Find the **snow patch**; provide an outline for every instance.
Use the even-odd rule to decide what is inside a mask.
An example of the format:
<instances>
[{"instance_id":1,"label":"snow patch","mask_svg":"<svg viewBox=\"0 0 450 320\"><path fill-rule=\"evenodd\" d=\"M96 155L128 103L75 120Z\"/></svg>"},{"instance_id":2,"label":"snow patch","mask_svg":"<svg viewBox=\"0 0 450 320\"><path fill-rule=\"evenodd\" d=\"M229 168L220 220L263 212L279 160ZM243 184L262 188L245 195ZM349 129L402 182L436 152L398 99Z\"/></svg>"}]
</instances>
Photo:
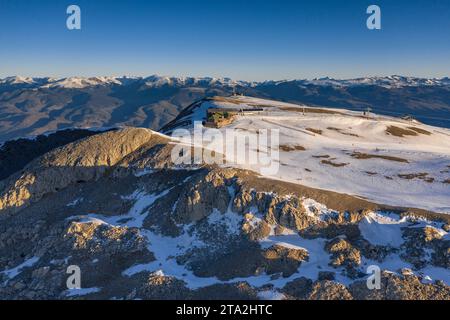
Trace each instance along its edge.
<instances>
[{"instance_id":1,"label":"snow patch","mask_svg":"<svg viewBox=\"0 0 450 320\"><path fill-rule=\"evenodd\" d=\"M158 199L167 195L171 189L169 189L157 194L147 194L141 190L137 190L132 194L128 196L122 197L123 200L136 201L128 213L129 214L113 216L105 216L97 214L91 214L73 217L70 217L71 220L76 219L83 223L94 223L132 227L141 228L145 219L149 214L148 210Z\"/></svg>"},{"instance_id":2,"label":"snow patch","mask_svg":"<svg viewBox=\"0 0 450 320\"><path fill-rule=\"evenodd\" d=\"M74 207L76 206L83 201L85 200L82 198L78 198L74 200L66 205L68 207Z\"/></svg>"},{"instance_id":3,"label":"snow patch","mask_svg":"<svg viewBox=\"0 0 450 320\"><path fill-rule=\"evenodd\" d=\"M375 245L396 247L400 247L404 241L401 229L406 222L406 218L399 219L398 215L370 212L367 216L363 218L359 224L359 229L362 235L366 240Z\"/></svg>"},{"instance_id":4,"label":"snow patch","mask_svg":"<svg viewBox=\"0 0 450 320\"><path fill-rule=\"evenodd\" d=\"M41 258L37 257L32 257L14 268L6 270L1 272L1 274L3 274L9 279L15 278L18 275L22 272L25 268L34 266L39 260Z\"/></svg>"},{"instance_id":5,"label":"snow patch","mask_svg":"<svg viewBox=\"0 0 450 320\"><path fill-rule=\"evenodd\" d=\"M65 290L64 294L67 298L68 297L82 296L94 293L100 292L101 290L101 289L97 287L94 287L90 288L72 289Z\"/></svg>"},{"instance_id":6,"label":"snow patch","mask_svg":"<svg viewBox=\"0 0 450 320\"><path fill-rule=\"evenodd\" d=\"M283 300L285 299L285 295L275 290L267 290L259 292L258 293L258 298L262 300Z\"/></svg>"}]
</instances>

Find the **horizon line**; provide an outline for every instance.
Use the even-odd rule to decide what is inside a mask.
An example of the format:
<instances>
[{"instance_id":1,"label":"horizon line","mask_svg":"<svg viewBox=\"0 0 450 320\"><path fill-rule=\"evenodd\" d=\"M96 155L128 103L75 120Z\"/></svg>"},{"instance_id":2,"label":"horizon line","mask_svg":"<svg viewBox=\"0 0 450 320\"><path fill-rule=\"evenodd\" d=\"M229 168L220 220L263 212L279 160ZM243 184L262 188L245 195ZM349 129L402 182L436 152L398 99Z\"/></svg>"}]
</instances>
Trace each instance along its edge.
<instances>
[{"instance_id":1,"label":"horizon line","mask_svg":"<svg viewBox=\"0 0 450 320\"><path fill-rule=\"evenodd\" d=\"M140 75L125 74L121 75L105 75L85 76L81 75L61 76L43 76L39 75L33 76L14 75L4 76L0 76L0 80L4 80L14 78L33 79L51 79L55 81L59 81L67 79L78 78L83 79L106 78L111 78L118 79L122 78L137 79L146 79L152 77L175 79L206 79L227 80L239 82L257 83L261 83L273 81L273 82L304 81L327 80L336 80L340 81L351 80L355 80L367 78L389 78L396 77L409 78L433 80L438 80L449 79L450 75L439 77L429 77L397 74L383 75L371 75L352 77L341 77L319 76L312 78L289 78L277 79L255 80L244 80L226 76L203 76L181 75L182 76L158 74L155 73L144 76Z\"/></svg>"}]
</instances>

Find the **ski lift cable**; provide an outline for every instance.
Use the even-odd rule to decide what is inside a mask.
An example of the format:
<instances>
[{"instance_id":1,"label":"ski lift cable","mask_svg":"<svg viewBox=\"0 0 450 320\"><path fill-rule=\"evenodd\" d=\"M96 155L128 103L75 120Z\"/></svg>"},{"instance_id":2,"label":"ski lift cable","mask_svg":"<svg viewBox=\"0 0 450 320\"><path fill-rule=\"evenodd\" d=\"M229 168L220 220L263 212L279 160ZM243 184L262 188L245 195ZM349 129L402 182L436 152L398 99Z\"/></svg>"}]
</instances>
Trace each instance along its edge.
<instances>
[{"instance_id":1,"label":"ski lift cable","mask_svg":"<svg viewBox=\"0 0 450 320\"><path fill-rule=\"evenodd\" d=\"M416 117L420 118L438 120L443 120L450 121L450 118L437 117L429 116L416 115ZM402 113L390 111L374 110L372 108L372 111L376 113L380 112L382 114L386 114L399 115L401 116L406 114L404 113ZM363 110L356 108L345 108L352 111L366 111L368 110Z\"/></svg>"}]
</instances>

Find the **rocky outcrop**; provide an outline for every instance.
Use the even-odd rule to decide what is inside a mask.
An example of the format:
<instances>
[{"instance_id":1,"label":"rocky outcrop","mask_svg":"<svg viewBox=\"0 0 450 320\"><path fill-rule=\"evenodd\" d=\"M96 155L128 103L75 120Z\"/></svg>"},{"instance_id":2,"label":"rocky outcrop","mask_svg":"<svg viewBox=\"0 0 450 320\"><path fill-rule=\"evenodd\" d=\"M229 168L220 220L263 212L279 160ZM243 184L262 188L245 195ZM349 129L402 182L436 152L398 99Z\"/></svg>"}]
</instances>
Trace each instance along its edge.
<instances>
[{"instance_id":1,"label":"rocky outcrop","mask_svg":"<svg viewBox=\"0 0 450 320\"><path fill-rule=\"evenodd\" d=\"M66 281L68 276L67 267L75 265L81 269L81 279L83 287L103 287L106 291L110 287L114 287L116 281L121 278L123 270L140 261L151 261L155 259L152 253L147 250L147 241L136 228L116 227L96 222L75 222L53 225L46 236L42 236L34 243L30 245L28 255L22 258L22 262L29 261L31 256L34 261L31 268L26 268L17 274L0 274L1 285L0 290L0 297L4 298L25 299L50 299L65 298L67 291Z\"/></svg>"},{"instance_id":2,"label":"rocky outcrop","mask_svg":"<svg viewBox=\"0 0 450 320\"><path fill-rule=\"evenodd\" d=\"M152 273L154 274L150 274L148 278L138 290L136 295L140 298L148 300L184 300L189 299L192 293L186 286L184 282L173 277L169 277L156 273Z\"/></svg>"},{"instance_id":3,"label":"rocky outcrop","mask_svg":"<svg viewBox=\"0 0 450 320\"><path fill-rule=\"evenodd\" d=\"M255 217L251 214L249 213L245 215L245 220L242 226L242 232L248 236L250 241L256 241L261 240L267 238L270 234L272 230L271 226L265 221L264 220L256 221L255 222Z\"/></svg>"},{"instance_id":4,"label":"rocky outcrop","mask_svg":"<svg viewBox=\"0 0 450 320\"><path fill-rule=\"evenodd\" d=\"M27 139L23 138L6 142L0 147L0 181L8 177L12 174L21 170L30 162L34 159L54 149L81 139L98 134L101 132L79 129L68 129L59 131L46 135L40 135L32 139Z\"/></svg>"},{"instance_id":5,"label":"rocky outcrop","mask_svg":"<svg viewBox=\"0 0 450 320\"><path fill-rule=\"evenodd\" d=\"M310 279L304 277L300 277L302 278L299 278L289 282L283 287L282 292L289 297L293 299L297 299L304 300L308 299L309 296L312 290L313 281Z\"/></svg>"},{"instance_id":6,"label":"rocky outcrop","mask_svg":"<svg viewBox=\"0 0 450 320\"><path fill-rule=\"evenodd\" d=\"M94 180L102 176L126 156L150 141L155 134L150 130L129 128L116 131L103 133L62 147L48 153L30 163L22 173L14 175L4 182L0 195L0 213L16 212L31 202L40 200L45 194L58 191L73 183Z\"/></svg>"},{"instance_id":7,"label":"rocky outcrop","mask_svg":"<svg viewBox=\"0 0 450 320\"><path fill-rule=\"evenodd\" d=\"M326 246L326 250L331 254L331 259L330 264L334 267L345 267L346 271L349 276L355 278L358 274L357 268L361 263L361 254L359 250L351 245L347 240L337 238L332 241L328 242Z\"/></svg>"},{"instance_id":8,"label":"rocky outcrop","mask_svg":"<svg viewBox=\"0 0 450 320\"><path fill-rule=\"evenodd\" d=\"M311 292L307 300L353 300L352 296L345 286L345 285L332 281L325 280L323 281L319 281L314 284Z\"/></svg>"},{"instance_id":9,"label":"rocky outcrop","mask_svg":"<svg viewBox=\"0 0 450 320\"><path fill-rule=\"evenodd\" d=\"M254 190L249 190L242 188L237 194L233 201L233 211L243 214L248 213L251 208L254 207L258 209L258 211L264 213L266 222L270 224L296 230L303 230L319 222L317 217L308 215L299 198L297 197L288 198L288 199L273 194L262 192L257 192Z\"/></svg>"},{"instance_id":10,"label":"rocky outcrop","mask_svg":"<svg viewBox=\"0 0 450 320\"><path fill-rule=\"evenodd\" d=\"M307 250L287 248L279 245L275 245L266 249L261 249L258 244L241 240L240 242L226 245L219 251L202 250L198 250L196 254L190 254L182 258L179 262L186 263L198 277L208 277L215 276L224 281L236 278L255 276L266 274L272 275L275 277L288 277L295 273L301 265L302 262L308 260L308 255Z\"/></svg>"},{"instance_id":11,"label":"rocky outcrop","mask_svg":"<svg viewBox=\"0 0 450 320\"><path fill-rule=\"evenodd\" d=\"M257 300L257 290L245 282L229 283L223 283L207 286L193 290L188 288L184 282L173 277L161 275L158 272L149 274L143 284L127 298L136 298L150 300L230 300Z\"/></svg>"},{"instance_id":12,"label":"rocky outcrop","mask_svg":"<svg viewBox=\"0 0 450 320\"><path fill-rule=\"evenodd\" d=\"M270 274L275 274L280 273L284 277L288 277L295 273L300 266L302 261L308 261L308 254L306 250L298 249L287 248L279 245L275 245L263 251L263 256L265 260L262 267L264 268L265 273Z\"/></svg>"},{"instance_id":13,"label":"rocky outcrop","mask_svg":"<svg viewBox=\"0 0 450 320\"><path fill-rule=\"evenodd\" d=\"M201 220L213 212L214 208L221 213L225 213L231 200L232 195L229 188L231 182L230 178L236 173L231 170L222 175L213 171L208 173L204 176L199 177L193 181L188 183L188 187L184 189L180 195L174 212L174 216L177 222L187 224Z\"/></svg>"},{"instance_id":14,"label":"rocky outcrop","mask_svg":"<svg viewBox=\"0 0 450 320\"><path fill-rule=\"evenodd\" d=\"M449 299L449 287L442 282L434 282L420 273L431 265L449 270L449 243L444 224L439 220L431 221L409 218L402 225L403 244L396 247L370 243L358 224L371 210L359 210L367 203L360 199L348 203L349 196L344 195L338 209L332 209L339 200L337 193L329 194L259 177L249 171L205 165L187 168L170 166L170 151L172 147L163 136L144 129L125 129L94 136L53 151L30 163L22 174L8 180L0 199L8 207L0 211L0 299L256 299L274 293L278 298L327 300L332 299ZM382 288L375 291L367 289L365 269L367 262L383 264L388 257L414 267L409 274L398 275L400 269L383 273ZM67 268L71 265L79 266L82 271L82 288L92 288L81 295L71 295L66 286ZM326 203L332 197L331 209L316 201L316 196ZM14 215L3 214L13 208L17 209ZM265 281L261 287L254 284L260 279ZM344 210L347 203L353 210Z\"/></svg>"},{"instance_id":15,"label":"rocky outcrop","mask_svg":"<svg viewBox=\"0 0 450 320\"><path fill-rule=\"evenodd\" d=\"M238 283L222 284L217 284L201 288L194 291L192 296L194 300L258 300L257 290L251 286L246 282L236 282Z\"/></svg>"},{"instance_id":16,"label":"rocky outcrop","mask_svg":"<svg viewBox=\"0 0 450 320\"><path fill-rule=\"evenodd\" d=\"M144 251L146 247L147 243L146 239L142 236L137 228L131 228L111 226L95 221L91 222L71 222L65 234L65 240L70 242L72 249L78 251L84 251L80 255L94 255L98 256L105 255L114 255L120 253L132 254L134 252Z\"/></svg>"},{"instance_id":17,"label":"rocky outcrop","mask_svg":"<svg viewBox=\"0 0 450 320\"><path fill-rule=\"evenodd\" d=\"M445 268L449 268L450 264L450 240L446 240L442 239L442 234L436 229L429 226L423 227L411 227L403 229L403 236L405 240L404 244L402 246L403 251L402 258L406 261L410 262L417 269L423 268L426 264L430 262L436 266ZM431 257L429 255L431 251Z\"/></svg>"},{"instance_id":18,"label":"rocky outcrop","mask_svg":"<svg viewBox=\"0 0 450 320\"><path fill-rule=\"evenodd\" d=\"M423 284L420 278L412 274L404 275L399 275L389 272L383 272L381 278L381 285L379 290L375 289L371 290L367 287L366 281L358 281L351 285L350 285L349 289L355 299L362 300L450 300L450 288L441 282Z\"/></svg>"}]
</instances>

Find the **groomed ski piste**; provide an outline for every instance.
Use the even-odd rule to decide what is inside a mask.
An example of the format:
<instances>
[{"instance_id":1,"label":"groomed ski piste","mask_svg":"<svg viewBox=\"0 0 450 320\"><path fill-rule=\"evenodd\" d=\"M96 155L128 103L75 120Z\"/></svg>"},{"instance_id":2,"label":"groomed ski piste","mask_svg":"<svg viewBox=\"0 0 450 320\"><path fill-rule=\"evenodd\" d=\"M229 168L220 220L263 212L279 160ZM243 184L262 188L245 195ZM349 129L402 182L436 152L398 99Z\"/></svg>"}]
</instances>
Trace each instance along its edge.
<instances>
[{"instance_id":1,"label":"groomed ski piste","mask_svg":"<svg viewBox=\"0 0 450 320\"><path fill-rule=\"evenodd\" d=\"M351 195L381 204L430 210L434 212L450 214L450 130L423 124L417 121L341 109L319 108L241 96L227 98L210 99L192 108L191 113L177 120L181 128L191 130L190 139L193 135L194 122L206 121L206 110L210 108L237 109L263 108L264 111L237 115L232 123L219 129L226 135L224 131L231 129L238 134L246 135L250 132L257 133L260 129L279 130L279 171L266 177ZM257 164L236 163L235 166L255 171L259 173L263 172ZM218 150L224 149L222 141L217 141L222 145L214 145L214 141L204 142L203 147Z\"/></svg>"}]
</instances>

